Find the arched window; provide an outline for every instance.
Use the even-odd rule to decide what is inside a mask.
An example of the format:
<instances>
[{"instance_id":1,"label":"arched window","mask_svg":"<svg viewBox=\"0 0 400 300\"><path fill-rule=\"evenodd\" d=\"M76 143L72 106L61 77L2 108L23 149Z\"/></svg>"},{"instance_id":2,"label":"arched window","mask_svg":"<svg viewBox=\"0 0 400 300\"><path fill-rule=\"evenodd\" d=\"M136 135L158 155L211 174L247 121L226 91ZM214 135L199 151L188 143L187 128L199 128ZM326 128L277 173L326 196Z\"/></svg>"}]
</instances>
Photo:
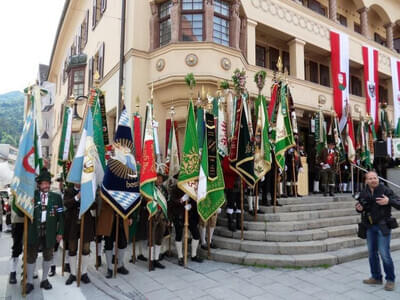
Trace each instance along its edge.
<instances>
[{"instance_id":1,"label":"arched window","mask_svg":"<svg viewBox=\"0 0 400 300\"><path fill-rule=\"evenodd\" d=\"M221 0L214 0L214 8L213 31L213 38L214 42L227 46L230 44L229 38L229 34L230 28L229 30L230 16L230 9L229 2Z\"/></svg>"},{"instance_id":2,"label":"arched window","mask_svg":"<svg viewBox=\"0 0 400 300\"><path fill-rule=\"evenodd\" d=\"M203 41L204 37L204 24L203 20L204 12L204 7L203 0L182 0L181 19L181 41Z\"/></svg>"},{"instance_id":3,"label":"arched window","mask_svg":"<svg viewBox=\"0 0 400 300\"><path fill-rule=\"evenodd\" d=\"M160 31L159 42L160 46L162 46L168 44L171 40L171 17L170 13L172 4L172 0L169 0L159 5L159 33Z\"/></svg>"}]
</instances>

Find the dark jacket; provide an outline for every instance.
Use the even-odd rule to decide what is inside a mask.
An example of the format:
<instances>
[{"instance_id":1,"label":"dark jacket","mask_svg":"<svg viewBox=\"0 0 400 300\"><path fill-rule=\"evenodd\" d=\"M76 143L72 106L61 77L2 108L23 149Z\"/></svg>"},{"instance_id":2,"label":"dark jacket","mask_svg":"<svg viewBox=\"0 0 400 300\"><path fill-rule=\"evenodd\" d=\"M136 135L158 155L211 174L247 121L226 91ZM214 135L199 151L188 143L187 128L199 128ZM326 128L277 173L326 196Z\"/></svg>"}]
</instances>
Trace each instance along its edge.
<instances>
[{"instance_id":1,"label":"dark jacket","mask_svg":"<svg viewBox=\"0 0 400 300\"><path fill-rule=\"evenodd\" d=\"M362 223L366 225L367 227L373 225L379 225L384 234L388 231L387 223L391 216L391 208L393 207L400 210L400 199L391 189L387 187L380 183L379 185L372 194L370 188L366 187L360 194L359 201L363 207L362 216ZM381 196L386 195L389 199L388 205L380 205L376 203L376 198L383 197Z\"/></svg>"},{"instance_id":2,"label":"dark jacket","mask_svg":"<svg viewBox=\"0 0 400 300\"><path fill-rule=\"evenodd\" d=\"M64 238L66 241L80 239L80 221L79 217L80 205L80 201L76 201L75 197L79 192L79 190L75 190L74 187L69 187L66 191L64 195L64 205L66 208L65 217L65 221ZM84 219L84 230L83 241L88 242L93 241L95 237L95 219L92 215L89 209L85 214ZM95 210L95 204L90 208Z\"/></svg>"}]
</instances>

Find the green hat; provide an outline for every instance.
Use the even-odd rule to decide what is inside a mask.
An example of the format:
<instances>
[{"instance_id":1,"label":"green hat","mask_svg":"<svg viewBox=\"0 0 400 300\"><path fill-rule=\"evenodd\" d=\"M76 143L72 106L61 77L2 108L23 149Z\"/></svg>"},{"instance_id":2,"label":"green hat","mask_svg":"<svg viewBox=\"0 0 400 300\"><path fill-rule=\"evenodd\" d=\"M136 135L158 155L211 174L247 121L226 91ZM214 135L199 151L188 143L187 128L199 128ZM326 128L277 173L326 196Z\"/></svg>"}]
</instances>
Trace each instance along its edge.
<instances>
[{"instance_id":1,"label":"green hat","mask_svg":"<svg viewBox=\"0 0 400 300\"><path fill-rule=\"evenodd\" d=\"M44 167L40 170L40 174L36 177L36 182L38 183L42 183L40 182L46 181L51 182L51 175L49 171L48 172L47 168Z\"/></svg>"}]
</instances>

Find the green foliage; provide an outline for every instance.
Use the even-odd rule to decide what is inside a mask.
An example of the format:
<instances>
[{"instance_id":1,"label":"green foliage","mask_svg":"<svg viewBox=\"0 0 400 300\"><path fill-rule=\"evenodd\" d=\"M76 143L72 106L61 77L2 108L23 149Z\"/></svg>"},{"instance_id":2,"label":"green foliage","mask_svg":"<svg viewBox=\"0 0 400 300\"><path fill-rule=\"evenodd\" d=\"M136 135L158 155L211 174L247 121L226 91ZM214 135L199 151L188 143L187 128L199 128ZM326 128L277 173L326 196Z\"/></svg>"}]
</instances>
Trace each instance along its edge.
<instances>
[{"instance_id":1,"label":"green foliage","mask_svg":"<svg viewBox=\"0 0 400 300\"><path fill-rule=\"evenodd\" d=\"M188 73L185 77L185 81L187 85L188 85L190 89L194 88L196 85L196 81L193 73Z\"/></svg>"},{"instance_id":2,"label":"green foliage","mask_svg":"<svg viewBox=\"0 0 400 300\"><path fill-rule=\"evenodd\" d=\"M229 83L227 80L222 81L220 84L220 88L224 90L225 90L230 88Z\"/></svg>"},{"instance_id":3,"label":"green foliage","mask_svg":"<svg viewBox=\"0 0 400 300\"><path fill-rule=\"evenodd\" d=\"M22 132L24 121L23 122L24 102L24 94L18 91L15 91L0 95L0 143L10 144L13 146L18 147L20 136Z\"/></svg>"}]
</instances>

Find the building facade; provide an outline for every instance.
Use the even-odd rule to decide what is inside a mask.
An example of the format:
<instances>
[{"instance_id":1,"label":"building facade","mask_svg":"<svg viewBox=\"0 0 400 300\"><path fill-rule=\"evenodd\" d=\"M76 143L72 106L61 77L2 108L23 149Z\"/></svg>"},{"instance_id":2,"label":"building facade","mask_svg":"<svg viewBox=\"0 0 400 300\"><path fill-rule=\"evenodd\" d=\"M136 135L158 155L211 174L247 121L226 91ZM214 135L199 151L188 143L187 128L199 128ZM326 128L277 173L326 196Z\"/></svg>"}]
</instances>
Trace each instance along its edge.
<instances>
[{"instance_id":1,"label":"building facade","mask_svg":"<svg viewBox=\"0 0 400 300\"><path fill-rule=\"evenodd\" d=\"M390 56L400 58L400 2L393 0L305 0L301 1L283 0L126 0L123 82L125 105L131 114L138 109L143 116L153 85L154 93L155 119L159 121L159 131L161 150L165 149L165 121L169 116L169 108L174 105L178 122L180 143L183 139L187 104L190 93L184 82L184 76L192 71L197 81L195 96L203 88L214 96L221 81L230 79L235 68L244 69L247 73L247 87L251 96L256 96L258 90L253 80L254 74L260 70L265 70L267 74L267 86L272 81L278 57L282 58L295 103L298 122L305 139L309 133L309 120L320 104L327 115L333 111L333 94L330 64L330 30L336 30L349 34L350 46L350 103L355 121L367 112L363 76L362 45L370 45L379 50L379 87L380 101L388 103L389 119L393 118L393 101L390 62ZM100 76L100 87L105 93L107 117L110 136L115 128L117 105L118 107L122 1L92 0L67 0L57 32L51 58L47 82L55 83L54 119L52 149L57 149L61 131L62 111L72 93L76 97L88 94L96 71ZM57 154L52 154L51 171L57 173ZM78 113L82 116L86 103L83 98L78 107ZM263 92L269 100L270 90L266 87ZM79 131L80 126L76 125L74 130Z\"/></svg>"}]
</instances>

